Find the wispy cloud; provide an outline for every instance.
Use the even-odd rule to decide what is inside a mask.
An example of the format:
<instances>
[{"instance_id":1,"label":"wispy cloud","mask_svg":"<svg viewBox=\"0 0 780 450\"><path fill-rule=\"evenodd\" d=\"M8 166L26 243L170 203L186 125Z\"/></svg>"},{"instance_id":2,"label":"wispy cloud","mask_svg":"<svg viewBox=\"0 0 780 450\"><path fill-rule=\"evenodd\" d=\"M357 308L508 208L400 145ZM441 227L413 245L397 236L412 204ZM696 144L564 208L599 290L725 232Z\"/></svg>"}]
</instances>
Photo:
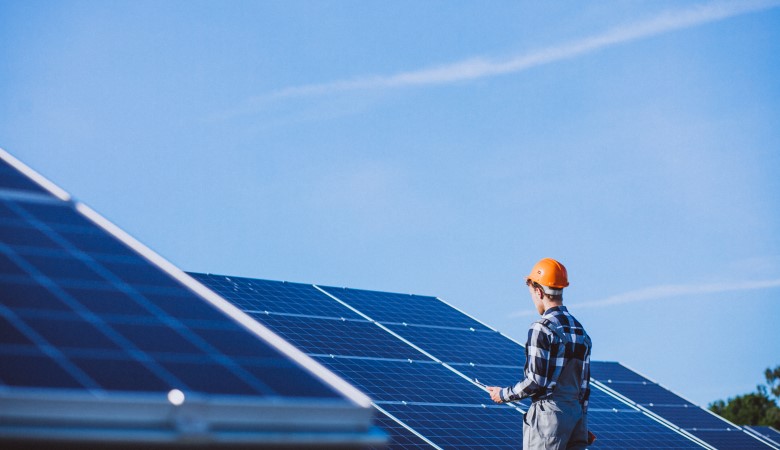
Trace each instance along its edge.
<instances>
[{"instance_id":1,"label":"wispy cloud","mask_svg":"<svg viewBox=\"0 0 780 450\"><path fill-rule=\"evenodd\" d=\"M251 99L249 103L260 103L268 100L312 96L359 90L381 89L444 84L522 72L531 68L576 57L608 47L677 30L696 26L748 13L774 8L780 6L780 0L752 0L708 3L692 7L664 12L648 20L625 25L594 36L504 59L493 59L478 57L439 66L389 75L377 75L322 83L288 87Z\"/></svg>"},{"instance_id":2,"label":"wispy cloud","mask_svg":"<svg viewBox=\"0 0 780 450\"><path fill-rule=\"evenodd\" d=\"M623 293L596 300L577 303L575 309L598 308L646 301L672 297L678 297L686 295L694 295L720 293L734 291L756 290L780 287L780 279L772 280L734 282L726 283L665 285L650 287ZM530 316L536 314L532 309L513 312L512 317Z\"/></svg>"}]
</instances>

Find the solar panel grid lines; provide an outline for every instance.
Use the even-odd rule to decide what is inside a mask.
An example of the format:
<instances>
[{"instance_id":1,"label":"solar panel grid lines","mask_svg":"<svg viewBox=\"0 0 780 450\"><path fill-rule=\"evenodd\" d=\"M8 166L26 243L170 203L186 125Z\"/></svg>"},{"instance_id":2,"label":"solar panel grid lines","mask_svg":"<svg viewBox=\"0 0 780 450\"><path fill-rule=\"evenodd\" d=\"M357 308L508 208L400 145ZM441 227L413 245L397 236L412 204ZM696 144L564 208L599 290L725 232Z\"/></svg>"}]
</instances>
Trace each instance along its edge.
<instances>
[{"instance_id":1,"label":"solar panel grid lines","mask_svg":"<svg viewBox=\"0 0 780 450\"><path fill-rule=\"evenodd\" d=\"M131 247L138 250L140 254L172 276L189 289L213 305L248 330L261 338L283 353L288 355L296 362L310 371L319 375L330 385L357 404L367 408L371 400L362 393L330 372L321 370L321 367L304 353L249 316L230 302L224 299L205 286L141 243L90 208L80 203L76 208L84 215Z\"/></svg>"},{"instance_id":2,"label":"solar panel grid lines","mask_svg":"<svg viewBox=\"0 0 780 450\"><path fill-rule=\"evenodd\" d=\"M646 376L639 371L621 363L615 363L624 367L635 374L643 378L652 384L657 386L663 389L667 392L682 400L682 403L674 403L677 405L685 405L695 410L703 412L707 415L708 418L712 419L728 424L727 428L741 429L741 427L707 409L700 407L690 400L684 397L684 396L672 391L664 386L660 383ZM653 404L652 407L655 408L663 407L669 405L657 405Z\"/></svg>"},{"instance_id":3,"label":"solar panel grid lines","mask_svg":"<svg viewBox=\"0 0 780 450\"><path fill-rule=\"evenodd\" d=\"M388 322L384 323L377 320L373 317L356 308L351 304L343 300L322 287L314 286L330 297L353 310L365 318L374 322L388 333L418 350L460 377L464 380L478 388L486 395L487 391L476 383L474 379L470 378L436 357L400 335L388 327L393 324L397 325L406 326L405 322ZM350 292L366 292L387 298L388 295L393 296L393 294L383 293L372 293L369 291L350 290ZM445 326L437 325L428 326L428 327L442 329L460 330L462 329ZM409 296L401 294L396 294L402 298L427 298L419 296ZM481 397L475 403L482 404L487 400ZM478 331L473 327L469 327L467 331L472 332ZM516 405L507 405L513 409L517 409L522 412ZM479 331L490 331L489 327L483 326L486 330ZM403 404L412 404L407 402Z\"/></svg>"},{"instance_id":4,"label":"solar panel grid lines","mask_svg":"<svg viewBox=\"0 0 780 450\"><path fill-rule=\"evenodd\" d=\"M713 448L705 445L688 435L672 432L665 423L655 420L638 410L607 411L595 410L588 413L588 421L589 429L598 437L594 448L668 449Z\"/></svg>"},{"instance_id":5,"label":"solar panel grid lines","mask_svg":"<svg viewBox=\"0 0 780 450\"><path fill-rule=\"evenodd\" d=\"M429 360L386 359L370 357L342 357L331 354L310 354L370 395L374 400L374 406L383 407L386 413L395 408L400 408L394 416L402 427L424 436L438 445L472 447L476 444L467 440L461 440L438 428L450 426L445 423L433 421L418 421L420 408L429 408L426 414L432 414L437 411L451 414L463 421L467 416L469 423L481 421L471 416L477 408L492 408L486 391L474 381L478 376L483 383L486 371L504 371L506 379L521 376L522 368L518 363L525 363L521 344L493 330L473 327L466 328L450 327L443 323L419 325L398 316L398 308L392 305L393 320L383 322L373 315L368 314L326 290L324 294L354 311L365 320L376 324L381 329L412 347L420 349ZM441 353L409 336L407 330L424 330L424 334L452 334L464 336L495 337L520 354L509 364L486 364L470 362L453 362ZM594 386L592 412L597 413L606 413L615 420L613 414L630 412L637 414L630 422L640 434L643 427L651 427L664 439L666 448L709 448L694 437L668 424L640 411L628 400ZM458 387L452 394L459 395L457 389L468 389L473 391L454 403L445 398L432 398L415 387L415 370L404 371L405 381L394 380L393 375L401 369L386 370L386 366L395 364L406 366L411 363L421 367L436 367L440 377L456 376ZM611 448L660 448L656 442L647 442L640 444L628 436L624 439L614 434L606 441L611 443ZM504 407L523 413L523 403ZM388 298L386 293L376 293L369 296L374 299ZM495 446L495 441L482 440L480 445L488 447ZM398 294L398 298L415 300L422 297ZM275 315L270 312L260 316L260 320ZM458 403L463 398L469 398L469 403ZM461 361L473 361L469 356ZM411 303L407 309L417 307ZM462 348L458 343L453 343L455 347Z\"/></svg>"},{"instance_id":6,"label":"solar panel grid lines","mask_svg":"<svg viewBox=\"0 0 780 450\"><path fill-rule=\"evenodd\" d=\"M11 321L15 329L20 330L44 353L53 356L55 361L87 389L99 389L114 381L107 378L98 383L106 366L97 366L77 355L67 357L64 352L71 348L79 349L83 356L88 349L93 356L97 350L105 352L124 352L129 359L123 360L128 370L148 370L160 381L172 386L187 386L183 379L175 375L164 365L179 364L148 356L150 352L161 351L160 344L186 353L212 359L213 368L223 367L242 380L237 385L250 385L255 393L273 393L274 391L251 375L234 361L218 351L177 319L156 307L133 288L104 267L101 263L75 247L52 228L36 219L15 202L6 200L4 204L8 210L14 211L20 220L56 246L53 251L60 252L63 256L72 255L74 259L63 259L69 267L82 266L75 271L59 273L33 265L29 261L34 260L27 252L28 247L13 247L2 243L2 252L20 268L13 286L25 286L33 280L52 297L51 304L60 304L61 312L20 308L17 312L8 308L2 309L6 319ZM167 339L152 341L119 323L114 323L86 308L68 293L59 276L81 278L82 271L88 271L108 283L117 292L125 294L127 302L141 306L148 316L142 326L148 329L153 317L163 317L155 333L167 333ZM161 384L146 375L147 386L161 389ZM140 389L145 385L125 384L124 389ZM119 364L114 356L104 355L104 358L114 358L113 366ZM2 242L9 242L8 235L4 233ZM121 249L130 256L130 247ZM61 213L72 211L66 207ZM171 347L170 339L177 343ZM90 366L89 375L84 370ZM63 332L72 328L72 333ZM187 371L178 371L180 376ZM154 347L144 348L151 343Z\"/></svg>"},{"instance_id":7,"label":"solar panel grid lines","mask_svg":"<svg viewBox=\"0 0 780 450\"><path fill-rule=\"evenodd\" d=\"M321 370L305 355L296 348L280 338L255 321L245 315L242 311L193 280L188 275L111 223L85 205L78 204L77 209L104 229L120 239L124 243L130 247L138 250L141 255L161 268L175 279L191 290L198 294L234 320L278 349L289 355L299 364L317 373L321 373L336 389L364 406L370 401L360 392L329 373Z\"/></svg>"},{"instance_id":8,"label":"solar panel grid lines","mask_svg":"<svg viewBox=\"0 0 780 450\"><path fill-rule=\"evenodd\" d=\"M452 358L443 355L442 350L446 351L449 346L442 343L448 343L452 344L452 339L444 339L441 335L453 332L473 332L478 331L471 327L467 330L439 325L421 325L413 323L406 323L405 319L401 319L401 324L397 318L392 321L386 321L387 328L409 342L413 342L416 347L421 348L436 359L452 365L452 369L456 371L463 370L463 367L478 367L479 365L472 362L465 366L462 362L452 362ZM440 334L440 336L428 340L424 339L421 341L419 334ZM689 440L699 443L701 442L689 434L679 431L677 432ZM456 345L451 345L458 349L457 356L463 356L463 347L459 341ZM418 330L417 336L409 336L409 330ZM603 398L608 398L612 395L604 391ZM671 426L667 428L677 431L677 427ZM430 344L439 345L435 348L431 348ZM629 405L633 402L625 401L625 405ZM618 408L613 408L609 411L618 411ZM646 415L651 420L654 416ZM615 397L618 401L623 397ZM370 319L377 319L371 315ZM614 402L609 401L606 403L612 403L614 406ZM508 339L516 344L516 341ZM522 361L524 364L524 353ZM519 344L518 348L523 348ZM599 394L594 395L598 398ZM467 375L465 378L470 379Z\"/></svg>"},{"instance_id":9,"label":"solar panel grid lines","mask_svg":"<svg viewBox=\"0 0 780 450\"><path fill-rule=\"evenodd\" d=\"M647 384L651 384L656 385L669 392L673 392L667 388L657 381L645 375L639 371L627 365L620 363L613 363L620 367L625 369L627 371L622 371L621 377L625 378L626 376L630 376L625 372L628 371L639 377L641 382ZM674 393L675 396L681 399L685 402L689 404L695 404L695 403L679 394ZM615 381L637 381L635 380L626 380L621 378Z\"/></svg>"},{"instance_id":10,"label":"solar panel grid lines","mask_svg":"<svg viewBox=\"0 0 780 450\"><path fill-rule=\"evenodd\" d=\"M395 335L383 325L360 311L356 311L366 323L370 324L387 337L392 337L408 349L416 352L415 357L406 359L363 356L358 357L333 354L333 348L326 348L333 343L333 339L323 339L328 344L316 350L319 354L308 353L323 364L332 369L374 398L376 404L381 398L385 405L453 406L468 407L474 406L485 407L489 399L487 393L472 380L453 370L443 363L415 350L412 344ZM266 322L272 329L281 316L268 311L262 314L252 314L256 319ZM357 320L329 317L309 317L313 321L337 323L357 323ZM294 340L296 334L304 340L311 337L310 333L296 331L290 326L291 334L285 335L286 330L278 330L280 334ZM236 292L233 288L223 283L213 286L229 299ZM460 410L459 417L466 418L476 410L472 409ZM418 373L418 388L414 384L414 375L410 379L409 374ZM395 417L403 425L404 429L414 429L403 422L403 418ZM328 293L322 293L336 302L342 302ZM297 320L288 315L285 320ZM404 377L397 378L393 376L401 373ZM391 434L391 439L402 438ZM267 309L267 305L262 305L261 309ZM196 274L192 274L197 278L204 279ZM399 384L397 380L406 380ZM271 298L270 305L275 301ZM466 400L472 403L462 403ZM353 371L354 367L361 367Z\"/></svg>"},{"instance_id":11,"label":"solar panel grid lines","mask_svg":"<svg viewBox=\"0 0 780 450\"><path fill-rule=\"evenodd\" d=\"M753 434L758 436L776 448L780 448L780 431L770 426L745 426L744 428Z\"/></svg>"},{"instance_id":12,"label":"solar panel grid lines","mask_svg":"<svg viewBox=\"0 0 780 450\"><path fill-rule=\"evenodd\" d=\"M500 382L485 375L480 376L479 372L495 365L489 364L483 365L474 363L452 362L450 358L443 357L439 352L429 353L436 359L440 358L457 371L465 373L469 379L479 378L481 381L496 385L510 385L517 381L522 376L523 366L515 366L511 377L505 375ZM401 326L408 327L413 327L417 326L430 329L451 330L458 328L440 325L421 325L407 317L400 319L382 321L395 331L402 329ZM630 407L623 403L611 400L609 395L595 393L596 404L591 408L598 408L599 404L603 408L613 410ZM338 288L335 292L331 289L324 288L334 293L349 292L353 294L350 298L354 300L356 297L355 293L364 293L367 298L382 300L393 297L393 294ZM527 409L530 402L526 401L518 404L520 410ZM521 344L509 337L499 333L503 337L516 344L518 348L523 348ZM445 339L437 338L431 341L452 343ZM439 298L435 298L450 308L456 309ZM487 325L482 324L486 330L496 331ZM524 354L521 353L522 359L517 362L524 365ZM458 355L462 355L462 346L458 346ZM400 298L408 298L408 295L398 294ZM409 339L418 344L420 339ZM468 331L477 331L471 326ZM461 314L466 315L463 311L458 310ZM372 320L377 318L371 315ZM365 301L362 306L366 305Z\"/></svg>"},{"instance_id":13,"label":"solar panel grid lines","mask_svg":"<svg viewBox=\"0 0 780 450\"><path fill-rule=\"evenodd\" d=\"M263 280L221 275L192 273L191 276L212 286L221 288L223 292L230 292L231 302L241 309L247 312L287 314L312 317L358 319L364 318L351 309L327 297L313 285L280 281Z\"/></svg>"},{"instance_id":14,"label":"solar panel grid lines","mask_svg":"<svg viewBox=\"0 0 780 450\"><path fill-rule=\"evenodd\" d=\"M716 448L686 430L667 418L652 411L646 408L634 401L630 398L625 396L619 392L614 390L597 380L592 379L591 384L595 387L599 388L617 398L633 406L636 410L641 412L657 422L661 423L670 428L685 436L689 439L698 443L705 448L714 449Z\"/></svg>"},{"instance_id":15,"label":"solar panel grid lines","mask_svg":"<svg viewBox=\"0 0 780 450\"><path fill-rule=\"evenodd\" d=\"M432 361L360 359L333 357L329 358L320 358L322 364L340 374L368 394L375 402L389 402L455 404L479 405L491 402L484 391L444 364Z\"/></svg>"},{"instance_id":16,"label":"solar panel grid lines","mask_svg":"<svg viewBox=\"0 0 780 450\"><path fill-rule=\"evenodd\" d=\"M669 390L638 372L619 363L611 362L594 362L592 366L592 375L607 381L594 383L605 389L612 391L631 402L647 414L669 424L684 433L693 436L696 440L704 442L706 446L723 450L773 447L766 440L721 417L710 411L698 406L681 396Z\"/></svg>"},{"instance_id":17,"label":"solar panel grid lines","mask_svg":"<svg viewBox=\"0 0 780 450\"><path fill-rule=\"evenodd\" d=\"M395 449L409 450L434 448L441 449L441 448L394 416L377 404L373 404L375 408L383 414L377 417L377 422L385 429L391 432L391 440L389 447Z\"/></svg>"},{"instance_id":18,"label":"solar panel grid lines","mask_svg":"<svg viewBox=\"0 0 780 450\"><path fill-rule=\"evenodd\" d=\"M461 406L414 404L380 404L379 406L394 416L401 417L406 424L442 448L507 448L517 448L522 439L522 414L516 409L500 405L488 406L477 405Z\"/></svg>"},{"instance_id":19,"label":"solar panel grid lines","mask_svg":"<svg viewBox=\"0 0 780 450\"><path fill-rule=\"evenodd\" d=\"M257 319L308 354L330 354L344 356L359 356L380 358L427 359L425 355L381 330L377 324L367 321L349 320L329 318L294 317L290 316L249 314Z\"/></svg>"},{"instance_id":20,"label":"solar panel grid lines","mask_svg":"<svg viewBox=\"0 0 780 450\"><path fill-rule=\"evenodd\" d=\"M351 304L343 300L322 287L316 285L313 286L336 301L344 305L369 320L375 323L381 328L413 348L419 351L434 361L441 363L445 367L479 389L486 394L488 391L478 384L474 379L467 376L451 366L447 363L391 329L394 325L406 327L409 324L392 322L384 323L378 321L373 317L356 308ZM432 329L447 330L454 330L458 332L478 332L499 333L483 325L484 329L476 329L472 327L465 329L442 326L418 325L421 327ZM356 293L369 293L384 299L394 294L357 290L349 290L349 292ZM409 296L402 294L396 294L402 298L427 298L439 301L436 297ZM523 412L522 406L512 404L511 407Z\"/></svg>"},{"instance_id":21,"label":"solar panel grid lines","mask_svg":"<svg viewBox=\"0 0 780 450\"><path fill-rule=\"evenodd\" d=\"M380 322L376 321L371 317L358 310L322 288L314 284L315 288L332 299L353 311L365 319L375 324L384 331L418 351L433 361L443 362L437 358L408 340L399 335Z\"/></svg>"},{"instance_id":22,"label":"solar panel grid lines","mask_svg":"<svg viewBox=\"0 0 780 450\"><path fill-rule=\"evenodd\" d=\"M339 288L324 286L316 286L322 291L331 294L345 304L381 323L410 324L461 328L490 329L487 326L454 308L435 297L410 294L401 294L346 288ZM411 309L406 306L413 300L416 307Z\"/></svg>"},{"instance_id":23,"label":"solar panel grid lines","mask_svg":"<svg viewBox=\"0 0 780 450\"><path fill-rule=\"evenodd\" d=\"M448 363L463 363L486 364L513 365L524 364L525 360L523 347L517 345L507 339L497 331L485 330L435 328L426 326L389 324L385 326L395 334L413 343L438 359Z\"/></svg>"}]
</instances>

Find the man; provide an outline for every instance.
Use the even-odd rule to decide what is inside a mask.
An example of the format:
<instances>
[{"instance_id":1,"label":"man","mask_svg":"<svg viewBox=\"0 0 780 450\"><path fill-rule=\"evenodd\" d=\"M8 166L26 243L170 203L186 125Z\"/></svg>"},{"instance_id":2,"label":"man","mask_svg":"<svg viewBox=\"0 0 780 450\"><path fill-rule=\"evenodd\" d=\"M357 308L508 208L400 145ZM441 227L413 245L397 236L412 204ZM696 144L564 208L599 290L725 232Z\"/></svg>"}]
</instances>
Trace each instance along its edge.
<instances>
[{"instance_id":1,"label":"man","mask_svg":"<svg viewBox=\"0 0 780 450\"><path fill-rule=\"evenodd\" d=\"M523 449L585 449L589 442L589 434L587 426L587 407L589 392L591 340L582 325L571 315L563 304L563 288L569 286L567 272L561 262L545 257L534 266L526 281L532 300L542 318L531 325L525 349L526 357L524 372L525 378L512 387L487 387L493 401L500 403L518 401L528 396L533 403L523 418Z\"/></svg>"}]
</instances>

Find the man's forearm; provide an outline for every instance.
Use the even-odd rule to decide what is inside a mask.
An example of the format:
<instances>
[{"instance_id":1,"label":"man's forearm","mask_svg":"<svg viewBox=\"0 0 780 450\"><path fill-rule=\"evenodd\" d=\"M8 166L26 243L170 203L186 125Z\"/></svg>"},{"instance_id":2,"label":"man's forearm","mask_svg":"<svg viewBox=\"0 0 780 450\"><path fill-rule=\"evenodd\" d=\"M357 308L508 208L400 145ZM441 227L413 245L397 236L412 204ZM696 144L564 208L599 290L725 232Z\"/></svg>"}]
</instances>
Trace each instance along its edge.
<instances>
[{"instance_id":1,"label":"man's forearm","mask_svg":"<svg viewBox=\"0 0 780 450\"><path fill-rule=\"evenodd\" d=\"M521 400L532 395L540 386L531 378L527 378L512 386L501 389L500 394L502 401L507 402L512 402Z\"/></svg>"}]
</instances>

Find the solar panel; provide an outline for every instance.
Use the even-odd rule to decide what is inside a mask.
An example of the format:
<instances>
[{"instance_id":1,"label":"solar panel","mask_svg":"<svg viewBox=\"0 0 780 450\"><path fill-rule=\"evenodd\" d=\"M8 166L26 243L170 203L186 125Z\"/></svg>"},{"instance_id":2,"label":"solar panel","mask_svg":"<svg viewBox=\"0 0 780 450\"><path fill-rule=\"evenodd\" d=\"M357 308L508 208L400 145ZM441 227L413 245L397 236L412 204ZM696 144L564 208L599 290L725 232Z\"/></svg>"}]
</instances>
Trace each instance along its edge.
<instances>
[{"instance_id":1,"label":"solar panel","mask_svg":"<svg viewBox=\"0 0 780 450\"><path fill-rule=\"evenodd\" d=\"M718 449L765 449L771 447L739 427L710 412L695 405L667 389L618 363L593 361L591 365L591 375L604 386L613 390L636 404L641 408L656 414L674 425Z\"/></svg>"},{"instance_id":2,"label":"solar panel","mask_svg":"<svg viewBox=\"0 0 780 450\"><path fill-rule=\"evenodd\" d=\"M305 310L306 300L292 299L296 294L285 287L292 286L299 291L303 291L299 285L211 275L192 274L227 298L238 297L238 302L246 302L245 292L251 287L261 292L253 294L252 311L250 315L298 346L323 364L372 397L378 410L385 412L394 425L388 429L392 442L409 442L411 436L412 448L426 442L406 423L403 410L396 417L382 409L397 404L447 407L465 421L478 421L479 408L491 406L489 398L483 390L443 364L420 352L394 335L385 327L372 319L319 290L320 296L305 292L317 302L310 315L299 314ZM511 406L499 406L514 413L510 417L516 420L515 426L520 426L521 415ZM490 437L474 438L485 447ZM296 312L291 312L286 303L287 299L295 305ZM360 319L347 318L344 309ZM323 299L334 304L322 303Z\"/></svg>"},{"instance_id":3,"label":"solar panel","mask_svg":"<svg viewBox=\"0 0 780 450\"><path fill-rule=\"evenodd\" d=\"M378 414L375 420L377 425L388 432L390 436L390 440L387 447L394 449L418 450L421 449L429 450L432 448L430 443L429 443L393 419L389 415L383 414ZM383 446L382 449L387 448Z\"/></svg>"},{"instance_id":4,"label":"solar panel","mask_svg":"<svg viewBox=\"0 0 780 450\"><path fill-rule=\"evenodd\" d=\"M230 301L243 310L250 313L264 313L268 311L278 314L297 315L309 317L320 317L358 319L362 317L343 305L335 301L311 285L236 277L230 277L191 273L193 277L216 290L223 292L230 292Z\"/></svg>"},{"instance_id":5,"label":"solar panel","mask_svg":"<svg viewBox=\"0 0 780 450\"><path fill-rule=\"evenodd\" d=\"M660 423L650 420L639 411L624 410L614 411L593 410L588 412L588 422L590 430L598 437L594 448L635 449L642 448L659 449L702 448L699 444L689 440L682 439Z\"/></svg>"},{"instance_id":6,"label":"solar panel","mask_svg":"<svg viewBox=\"0 0 780 450\"><path fill-rule=\"evenodd\" d=\"M117 427L107 439L132 438L132 425L139 421L154 429L160 439L177 439L178 434L187 435L175 425L180 414L202 423L201 437L218 435L229 443L242 431L241 441L267 443L269 431L287 430L286 438L292 443L317 436L350 445L369 438L370 409L368 399L318 364L241 313L125 235L87 207L69 200L55 189L41 187L40 177L0 150L0 371L0 440L49 439L63 440L82 439L73 432L80 425L91 427L90 410L104 423L101 430ZM140 406L163 418L140 418L137 411ZM197 412L207 401L210 415L221 414L219 421ZM343 413L341 421L332 418Z\"/></svg>"},{"instance_id":7,"label":"solar panel","mask_svg":"<svg viewBox=\"0 0 780 450\"><path fill-rule=\"evenodd\" d=\"M339 318L303 317L294 317L270 314L266 315L250 314L254 317L282 336L308 353L323 355L357 356L385 358L421 359L424 355L385 332L372 322L353 320L343 320Z\"/></svg>"},{"instance_id":8,"label":"solar panel","mask_svg":"<svg viewBox=\"0 0 780 450\"><path fill-rule=\"evenodd\" d=\"M462 379L457 374L435 361L393 360L376 360L333 357L335 358L318 358L321 362L369 395L376 402L438 403L479 405L490 402L484 392Z\"/></svg>"},{"instance_id":9,"label":"solar panel","mask_svg":"<svg viewBox=\"0 0 780 450\"><path fill-rule=\"evenodd\" d=\"M260 296L267 299L252 306L265 312L251 315L294 342L323 364L372 397L375 406L385 417L377 423L386 425L391 438L391 448L419 448L427 443L436 448L516 448L522 440L522 413L513 406L493 404L485 391L472 382L476 377L483 383L510 386L522 377L525 354L522 346L433 297L396 294L339 288L317 288L328 294L329 300L356 313L361 319L346 319L339 313L330 317L321 315L306 317L275 312L273 308L281 308L279 298L291 296L282 283ZM599 439L599 448L702 448L699 444L666 426L608 392L594 388L590 408ZM223 276L192 274L231 301L233 293L246 291L245 283L252 283L255 287L269 284ZM379 345L376 333L384 334L407 346L413 353L388 343ZM371 334L347 330L362 320ZM341 310L318 304L315 311ZM521 408L528 405L528 401L519 403ZM237 304L245 300L239 296Z\"/></svg>"},{"instance_id":10,"label":"solar panel","mask_svg":"<svg viewBox=\"0 0 780 450\"><path fill-rule=\"evenodd\" d=\"M489 328L436 298L435 297L381 292L344 288L338 288L323 286L322 289L342 300L351 306L381 323L401 323L461 328L473 328L479 330L489 330ZM410 309L410 304L415 306Z\"/></svg>"},{"instance_id":11,"label":"solar panel","mask_svg":"<svg viewBox=\"0 0 780 450\"><path fill-rule=\"evenodd\" d=\"M443 362L504 365L523 365L525 360L523 348L494 330L481 330L429 327L413 325L387 325L388 328L402 337L412 342L420 348Z\"/></svg>"},{"instance_id":12,"label":"solar panel","mask_svg":"<svg viewBox=\"0 0 780 450\"><path fill-rule=\"evenodd\" d=\"M516 409L500 406L485 406L479 405L461 406L434 404L391 404L378 405L385 411L397 417L402 417L404 422L441 448L455 448L472 449L476 448L507 449L516 449L522 441L522 416Z\"/></svg>"},{"instance_id":13,"label":"solar panel","mask_svg":"<svg viewBox=\"0 0 780 450\"><path fill-rule=\"evenodd\" d=\"M750 426L745 428L747 428L756 434L768 440L770 443L780 447L780 431L770 426Z\"/></svg>"}]
</instances>

